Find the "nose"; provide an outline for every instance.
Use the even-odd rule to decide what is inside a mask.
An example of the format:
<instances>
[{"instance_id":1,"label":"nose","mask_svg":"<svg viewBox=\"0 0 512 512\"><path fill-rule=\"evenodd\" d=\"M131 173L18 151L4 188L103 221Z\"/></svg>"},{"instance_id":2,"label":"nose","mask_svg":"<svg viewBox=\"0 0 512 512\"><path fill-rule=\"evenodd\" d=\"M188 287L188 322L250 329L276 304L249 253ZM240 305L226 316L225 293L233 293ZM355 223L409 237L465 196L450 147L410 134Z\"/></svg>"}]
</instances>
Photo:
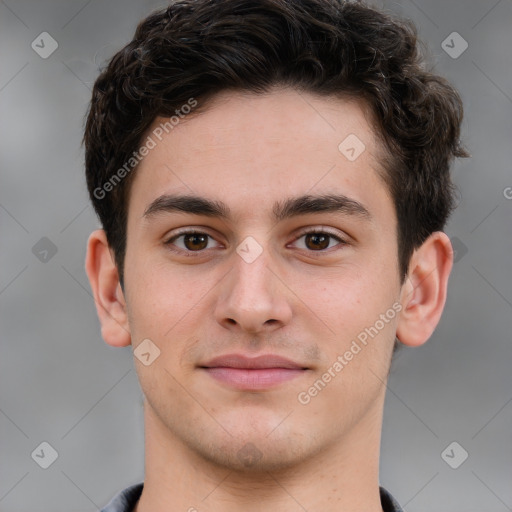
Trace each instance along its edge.
<instances>
[{"instance_id":1,"label":"nose","mask_svg":"<svg viewBox=\"0 0 512 512\"><path fill-rule=\"evenodd\" d=\"M255 260L249 263L237 254L233 255L234 263L232 269L221 282L221 287L215 311L215 315L217 322L227 329L244 331L252 334L261 333L267 333L280 328L288 324L292 317L292 309L290 301L291 292L287 288L282 279L276 275L278 266L273 263L268 250L264 250Z\"/></svg>"}]
</instances>

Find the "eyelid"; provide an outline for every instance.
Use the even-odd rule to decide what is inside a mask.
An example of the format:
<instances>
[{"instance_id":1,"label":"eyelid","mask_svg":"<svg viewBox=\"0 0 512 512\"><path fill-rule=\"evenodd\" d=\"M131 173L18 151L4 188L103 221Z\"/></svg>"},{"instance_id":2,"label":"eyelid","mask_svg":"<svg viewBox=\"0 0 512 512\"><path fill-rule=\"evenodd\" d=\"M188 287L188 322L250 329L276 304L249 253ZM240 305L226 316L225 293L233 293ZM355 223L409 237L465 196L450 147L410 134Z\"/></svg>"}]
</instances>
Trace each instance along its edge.
<instances>
[{"instance_id":1,"label":"eyelid","mask_svg":"<svg viewBox=\"0 0 512 512\"><path fill-rule=\"evenodd\" d=\"M348 237L343 236L337 232L335 232L331 229L327 227L323 226L318 226L314 227L309 227L299 231L292 243L294 243L301 238L306 235L311 234L325 234L337 240L338 240L340 246L348 245L349 243L347 239ZM317 251L307 251L313 253L320 253L318 254L327 253L328 249Z\"/></svg>"},{"instance_id":2,"label":"eyelid","mask_svg":"<svg viewBox=\"0 0 512 512\"><path fill-rule=\"evenodd\" d=\"M305 228L301 230L300 229L297 237L298 237L311 233L324 233L339 239L342 240L342 235L338 232L326 226L314 226L312 227Z\"/></svg>"},{"instance_id":3,"label":"eyelid","mask_svg":"<svg viewBox=\"0 0 512 512\"><path fill-rule=\"evenodd\" d=\"M194 227L178 228L177 230L173 231L172 235L168 235L164 236L164 240L168 242L182 235L191 234L205 234L213 238L213 236L208 232L208 228L202 227Z\"/></svg>"}]
</instances>

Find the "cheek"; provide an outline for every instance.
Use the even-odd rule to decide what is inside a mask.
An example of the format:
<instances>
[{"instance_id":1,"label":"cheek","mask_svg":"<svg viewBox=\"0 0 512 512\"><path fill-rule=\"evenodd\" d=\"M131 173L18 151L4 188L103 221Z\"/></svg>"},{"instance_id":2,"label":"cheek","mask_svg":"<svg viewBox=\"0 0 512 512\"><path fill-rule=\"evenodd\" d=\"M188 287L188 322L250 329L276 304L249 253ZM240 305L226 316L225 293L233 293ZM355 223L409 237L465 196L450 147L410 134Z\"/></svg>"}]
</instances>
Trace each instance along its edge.
<instances>
[{"instance_id":1,"label":"cheek","mask_svg":"<svg viewBox=\"0 0 512 512\"><path fill-rule=\"evenodd\" d=\"M197 289L201 284L199 280L190 280L184 272L166 262L164 257L160 255L160 251L149 250L145 251L127 253L125 268L125 276L134 321L143 323L146 318L152 321L159 318L163 320L167 317L170 322L176 316L181 314L194 298Z\"/></svg>"},{"instance_id":2,"label":"cheek","mask_svg":"<svg viewBox=\"0 0 512 512\"><path fill-rule=\"evenodd\" d=\"M297 294L325 323L339 334L349 331L351 326L364 327L373 323L378 319L379 315L391 307L399 291L395 282L390 280L395 276L389 271L384 272L374 266L369 266L369 271L362 268L344 268L339 271L319 280L313 278L309 280L298 277L296 281Z\"/></svg>"},{"instance_id":3,"label":"cheek","mask_svg":"<svg viewBox=\"0 0 512 512\"><path fill-rule=\"evenodd\" d=\"M193 265L180 268L165 261L146 258L143 263L133 260L126 267L127 301L129 305L129 319L134 346L146 338L150 339L161 349L161 359L167 368L175 368L182 354L186 350L191 337L201 332L206 322L205 309L210 312L211 292L219 278L216 273L205 271L201 275Z\"/></svg>"},{"instance_id":4,"label":"cheek","mask_svg":"<svg viewBox=\"0 0 512 512\"><path fill-rule=\"evenodd\" d=\"M322 322L318 323L329 342L322 343L326 353L333 363L338 355L342 355L347 351L357 352L351 359L350 366L356 368L362 365L375 365L380 369L380 362L387 366L389 353L395 337L398 314L396 308L399 297L398 275L394 270L395 258L390 254L382 254L381 258L370 256L366 258L361 257L359 262L336 269L328 276L315 283L314 279L308 280L298 277L296 282L301 284L296 293L310 309L304 308L304 314L312 318L312 313ZM314 329L310 324L309 329Z\"/></svg>"}]
</instances>

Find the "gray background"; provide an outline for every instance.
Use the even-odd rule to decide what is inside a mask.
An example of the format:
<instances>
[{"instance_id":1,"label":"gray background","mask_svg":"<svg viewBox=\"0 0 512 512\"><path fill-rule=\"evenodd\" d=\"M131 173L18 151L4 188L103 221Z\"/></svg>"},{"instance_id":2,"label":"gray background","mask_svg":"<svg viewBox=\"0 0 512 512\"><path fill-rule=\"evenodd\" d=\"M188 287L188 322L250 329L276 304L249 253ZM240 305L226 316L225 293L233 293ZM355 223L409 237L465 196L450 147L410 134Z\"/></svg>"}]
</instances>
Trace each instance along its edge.
<instances>
[{"instance_id":1,"label":"gray background","mask_svg":"<svg viewBox=\"0 0 512 512\"><path fill-rule=\"evenodd\" d=\"M98 223L88 202L83 173L83 152L80 146L85 112L99 64L131 39L137 22L151 10L166 4L158 1L113 0L66 1L0 0L0 42L1 174L0 205L2 260L0 283L2 339L0 362L0 512L86 512L105 505L117 491L144 478L142 398L129 348L115 349L103 343L83 264L87 237ZM408 511L487 512L512 510L512 386L510 330L512 326L512 276L510 265L512 244L512 182L511 163L512 105L512 1L400 1L376 3L416 21L422 38L430 47L437 72L448 77L460 91L467 109L462 136L474 157L455 163L454 175L462 200L446 231L456 246L458 260L453 268L445 313L432 339L422 348L402 350L394 362L387 396L382 442L381 483L391 491ZM48 59L42 59L30 46L43 30L49 32L60 46ZM466 461L453 470L440 455L454 440L470 454ZM45 440L57 450L59 456L46 471L30 455ZM470 46L456 59L443 50L442 42L455 30ZM462 48L460 39L447 38L453 54ZM461 460L462 448L449 452L451 464ZM58 249L54 256L48 243L46 236Z\"/></svg>"}]
</instances>

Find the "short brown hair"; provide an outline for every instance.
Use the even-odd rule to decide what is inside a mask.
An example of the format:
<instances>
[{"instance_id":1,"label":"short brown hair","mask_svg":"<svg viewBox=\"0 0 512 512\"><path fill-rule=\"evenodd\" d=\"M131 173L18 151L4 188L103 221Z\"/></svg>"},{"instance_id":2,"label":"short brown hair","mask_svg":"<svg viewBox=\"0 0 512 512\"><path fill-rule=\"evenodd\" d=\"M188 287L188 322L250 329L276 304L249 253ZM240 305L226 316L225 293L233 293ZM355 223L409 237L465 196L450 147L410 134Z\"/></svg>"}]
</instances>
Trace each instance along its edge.
<instances>
[{"instance_id":1,"label":"short brown hair","mask_svg":"<svg viewBox=\"0 0 512 512\"><path fill-rule=\"evenodd\" d=\"M95 82L84 134L86 178L91 199L113 250L122 284L126 237L129 191L134 172L128 173L105 193L104 186L138 149L143 136L157 116L171 116L193 97L203 108L215 94L230 89L263 94L276 84L324 96L337 95L361 98L369 105L376 123L376 130L389 157L383 163L385 170L383 177L393 197L398 221L398 269L403 283L412 253L432 232L442 230L454 206L455 188L451 180L449 169L453 157L468 156L459 140L463 109L459 94L446 80L426 70L420 55L414 26L360 3L337 0L177 0L165 9L152 13L138 25L133 39L113 57Z\"/></svg>"}]
</instances>

